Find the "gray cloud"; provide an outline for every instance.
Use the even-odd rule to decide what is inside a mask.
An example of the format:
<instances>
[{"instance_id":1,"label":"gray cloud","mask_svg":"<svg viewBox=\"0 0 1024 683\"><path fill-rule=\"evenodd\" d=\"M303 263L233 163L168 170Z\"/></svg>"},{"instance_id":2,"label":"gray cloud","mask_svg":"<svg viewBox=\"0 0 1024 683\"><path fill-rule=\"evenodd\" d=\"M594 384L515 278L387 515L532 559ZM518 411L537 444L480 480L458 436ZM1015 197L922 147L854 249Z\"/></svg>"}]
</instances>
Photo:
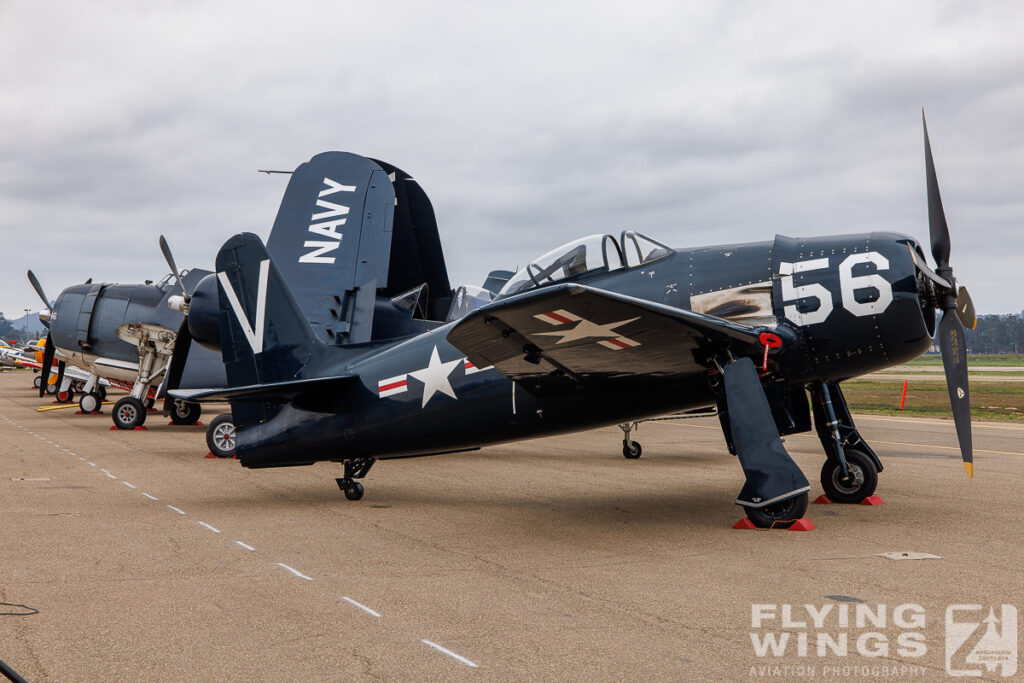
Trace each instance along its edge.
<instances>
[{"instance_id":1,"label":"gray cloud","mask_svg":"<svg viewBox=\"0 0 1024 683\"><path fill-rule=\"evenodd\" d=\"M1024 171L1024 132L1018 122L1024 99L1024 10L1015 3L668 3L517 3L511 6L453 3L346 6L341 3L180 3L157 7L111 2L82 4L39 2L0 5L0 237L0 310L10 314L36 302L22 273L32 266L50 292L87 277L125 282L159 278L165 269L155 242L161 232L169 237L180 263L209 267L222 240L240 230L268 233L287 179L256 174L256 168L292 168L322 150L340 149L385 159L415 175L435 206L453 281L478 283L493 268L512 267L579 235L633 228L677 246L880 229L927 237L919 108L926 107L953 240L954 263L982 313L1024 310L1022 175Z\"/></svg>"}]
</instances>

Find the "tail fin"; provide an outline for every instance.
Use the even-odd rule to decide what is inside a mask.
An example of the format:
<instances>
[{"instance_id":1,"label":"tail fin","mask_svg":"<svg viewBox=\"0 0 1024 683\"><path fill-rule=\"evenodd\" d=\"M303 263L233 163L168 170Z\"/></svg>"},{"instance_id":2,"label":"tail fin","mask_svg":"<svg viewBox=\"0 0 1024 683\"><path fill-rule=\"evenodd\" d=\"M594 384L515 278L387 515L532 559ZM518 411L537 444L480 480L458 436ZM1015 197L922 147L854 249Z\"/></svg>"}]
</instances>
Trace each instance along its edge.
<instances>
[{"instance_id":1,"label":"tail fin","mask_svg":"<svg viewBox=\"0 0 1024 683\"><path fill-rule=\"evenodd\" d=\"M230 238L220 249L216 260L220 313L219 319L222 354L229 387L276 383L302 378L304 369L321 346L306 318L259 237L250 233L240 233Z\"/></svg>"}]
</instances>

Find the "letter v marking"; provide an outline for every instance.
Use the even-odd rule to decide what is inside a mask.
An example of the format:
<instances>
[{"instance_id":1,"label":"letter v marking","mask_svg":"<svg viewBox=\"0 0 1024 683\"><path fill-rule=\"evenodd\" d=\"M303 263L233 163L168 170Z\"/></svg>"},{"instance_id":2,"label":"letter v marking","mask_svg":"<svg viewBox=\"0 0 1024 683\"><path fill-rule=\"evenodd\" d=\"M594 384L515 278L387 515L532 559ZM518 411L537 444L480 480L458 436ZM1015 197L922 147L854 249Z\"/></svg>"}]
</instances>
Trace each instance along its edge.
<instances>
[{"instance_id":1,"label":"letter v marking","mask_svg":"<svg viewBox=\"0 0 1024 683\"><path fill-rule=\"evenodd\" d=\"M254 331L225 272L218 272L217 275L237 319L252 349L254 355L262 353L264 336L267 288L270 260L266 259L260 262L257 297L257 306Z\"/></svg>"}]
</instances>

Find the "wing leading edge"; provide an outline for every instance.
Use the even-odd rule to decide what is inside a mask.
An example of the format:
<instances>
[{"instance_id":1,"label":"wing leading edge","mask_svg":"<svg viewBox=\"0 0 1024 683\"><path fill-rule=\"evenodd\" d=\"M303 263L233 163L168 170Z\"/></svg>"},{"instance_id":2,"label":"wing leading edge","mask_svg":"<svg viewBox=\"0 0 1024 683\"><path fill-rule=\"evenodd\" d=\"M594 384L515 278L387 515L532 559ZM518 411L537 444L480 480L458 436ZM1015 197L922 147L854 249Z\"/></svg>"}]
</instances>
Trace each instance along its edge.
<instances>
[{"instance_id":1,"label":"wing leading edge","mask_svg":"<svg viewBox=\"0 0 1024 683\"><path fill-rule=\"evenodd\" d=\"M766 331L779 335L779 329L753 327L604 290L575 284L564 284L537 290L491 304L469 314L447 334L448 341L479 367L493 366L534 394L543 395L565 393L582 389L595 390L620 388L703 373L710 367L712 353L726 347L739 355L753 355L762 348L757 336Z\"/></svg>"}]
</instances>

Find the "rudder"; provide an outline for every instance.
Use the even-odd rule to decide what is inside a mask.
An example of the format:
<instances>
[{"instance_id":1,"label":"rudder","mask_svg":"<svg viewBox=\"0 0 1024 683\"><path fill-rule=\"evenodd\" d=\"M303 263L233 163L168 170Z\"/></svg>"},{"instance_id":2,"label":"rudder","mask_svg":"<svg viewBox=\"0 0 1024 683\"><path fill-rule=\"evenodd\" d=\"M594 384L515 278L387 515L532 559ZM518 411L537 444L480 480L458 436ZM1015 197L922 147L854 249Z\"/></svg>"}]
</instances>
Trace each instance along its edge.
<instances>
[{"instance_id":1,"label":"rudder","mask_svg":"<svg viewBox=\"0 0 1024 683\"><path fill-rule=\"evenodd\" d=\"M219 318L222 355L229 387L280 382L301 378L305 368L321 346L304 314L259 237L251 233L241 233L233 236L221 247L216 260L220 314Z\"/></svg>"}]
</instances>

